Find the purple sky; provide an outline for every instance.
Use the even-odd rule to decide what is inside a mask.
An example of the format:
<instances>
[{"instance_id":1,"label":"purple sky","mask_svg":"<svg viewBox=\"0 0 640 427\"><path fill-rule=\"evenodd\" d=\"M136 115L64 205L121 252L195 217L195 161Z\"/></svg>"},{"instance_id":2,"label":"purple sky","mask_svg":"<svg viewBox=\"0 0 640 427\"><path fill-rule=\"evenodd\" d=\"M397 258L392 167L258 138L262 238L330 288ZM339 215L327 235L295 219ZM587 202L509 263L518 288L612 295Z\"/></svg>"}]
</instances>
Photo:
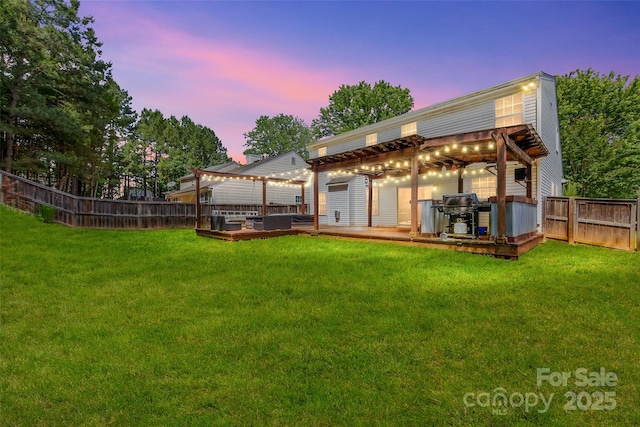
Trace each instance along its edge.
<instances>
[{"instance_id":1,"label":"purple sky","mask_svg":"<svg viewBox=\"0 0 640 427\"><path fill-rule=\"evenodd\" d=\"M196 122L213 129L234 159L243 161L244 133L251 130L260 115L290 114L304 119L308 125L328 103L328 97L342 84L355 84L362 80L372 83L382 80L411 89L416 109L539 71L563 75L573 70L591 68L604 73L612 71L625 75L640 75L640 43L640 2L302 2L134 1L85 1L81 3L80 16L94 16L97 36L103 44L103 59L112 62L115 80L132 96L134 109L159 109L166 117L187 115Z\"/></svg>"}]
</instances>

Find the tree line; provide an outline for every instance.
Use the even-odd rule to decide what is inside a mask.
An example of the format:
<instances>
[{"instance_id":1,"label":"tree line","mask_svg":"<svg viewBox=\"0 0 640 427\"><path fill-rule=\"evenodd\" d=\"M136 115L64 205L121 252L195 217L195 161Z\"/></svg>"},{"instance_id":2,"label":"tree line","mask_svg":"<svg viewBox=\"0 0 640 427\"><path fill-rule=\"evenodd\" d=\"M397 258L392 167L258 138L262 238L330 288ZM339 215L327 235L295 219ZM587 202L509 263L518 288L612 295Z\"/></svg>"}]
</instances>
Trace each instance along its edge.
<instances>
[{"instance_id":1,"label":"tree line","mask_svg":"<svg viewBox=\"0 0 640 427\"><path fill-rule=\"evenodd\" d=\"M101 60L101 45L91 27L94 18L78 16L79 0L6 0L0 3L0 145L0 161L4 170L21 174L29 178L77 195L94 197L159 198L170 182L187 173L190 167L203 167L229 159L225 149L212 130L194 123L188 116L164 118L161 112L145 109L138 115L131 107L132 98L112 77L112 64Z\"/></svg>"}]
</instances>

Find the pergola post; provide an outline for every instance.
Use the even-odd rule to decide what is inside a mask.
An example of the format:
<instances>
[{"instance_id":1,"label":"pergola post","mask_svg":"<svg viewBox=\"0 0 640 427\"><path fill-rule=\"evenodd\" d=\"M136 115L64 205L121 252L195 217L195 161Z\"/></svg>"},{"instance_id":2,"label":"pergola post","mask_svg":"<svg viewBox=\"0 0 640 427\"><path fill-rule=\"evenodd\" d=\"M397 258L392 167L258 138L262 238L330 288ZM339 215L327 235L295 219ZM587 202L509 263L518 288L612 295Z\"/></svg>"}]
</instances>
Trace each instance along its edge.
<instances>
[{"instance_id":1,"label":"pergola post","mask_svg":"<svg viewBox=\"0 0 640 427\"><path fill-rule=\"evenodd\" d=\"M496 143L497 149L497 159L496 163L497 171L497 241L502 242L506 242L506 180L507 158L507 149L505 140L503 136L504 129L501 129L497 137L493 134L493 138Z\"/></svg>"},{"instance_id":2,"label":"pergola post","mask_svg":"<svg viewBox=\"0 0 640 427\"><path fill-rule=\"evenodd\" d=\"M318 193L319 183L319 173L317 170L313 170L314 178L313 190L314 196L314 230L317 231L319 230L319 197Z\"/></svg>"},{"instance_id":3,"label":"pergola post","mask_svg":"<svg viewBox=\"0 0 640 427\"><path fill-rule=\"evenodd\" d=\"M533 198L532 187L532 164L526 164L526 196L527 198L531 199Z\"/></svg>"},{"instance_id":4,"label":"pergola post","mask_svg":"<svg viewBox=\"0 0 640 427\"><path fill-rule=\"evenodd\" d=\"M373 196L373 177L372 175L367 179L369 180L368 191L368 209L367 207L368 216L367 214L368 227L372 227L372 208L373 204L372 200Z\"/></svg>"},{"instance_id":5,"label":"pergola post","mask_svg":"<svg viewBox=\"0 0 640 427\"><path fill-rule=\"evenodd\" d=\"M201 207L200 200L200 174L195 171L194 171L196 190L195 198L196 208L196 220L195 225L196 229L200 228Z\"/></svg>"},{"instance_id":6,"label":"pergola post","mask_svg":"<svg viewBox=\"0 0 640 427\"><path fill-rule=\"evenodd\" d=\"M300 214L303 215L306 213L305 210L305 184L301 184L301 210Z\"/></svg>"},{"instance_id":7,"label":"pergola post","mask_svg":"<svg viewBox=\"0 0 640 427\"><path fill-rule=\"evenodd\" d=\"M411 158L411 199L410 204L411 227L410 236L417 236L418 234L418 185L419 167L417 153L414 152Z\"/></svg>"}]
</instances>

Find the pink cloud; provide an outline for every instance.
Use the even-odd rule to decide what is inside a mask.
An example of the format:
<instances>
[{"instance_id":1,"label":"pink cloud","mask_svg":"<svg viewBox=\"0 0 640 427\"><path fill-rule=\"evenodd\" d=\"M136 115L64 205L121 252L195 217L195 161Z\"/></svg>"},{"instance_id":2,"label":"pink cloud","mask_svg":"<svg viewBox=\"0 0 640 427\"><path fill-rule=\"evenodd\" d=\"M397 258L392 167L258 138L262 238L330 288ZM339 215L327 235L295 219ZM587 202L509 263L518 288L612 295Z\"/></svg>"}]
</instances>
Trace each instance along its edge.
<instances>
[{"instance_id":1,"label":"pink cloud","mask_svg":"<svg viewBox=\"0 0 640 427\"><path fill-rule=\"evenodd\" d=\"M98 37L102 41L105 59L114 62L114 77L122 87L130 92L135 109L149 108L158 109L166 115L188 116L197 122L212 128L220 138L234 159L241 161L244 141L242 134L252 129L259 115L292 114L302 118L309 124L327 102L329 95L343 82L350 71L345 69L320 69L278 52L253 49L236 41L204 39L172 25L166 17L151 10L132 7L130 3L93 3L88 6L96 19L95 25Z\"/></svg>"}]
</instances>

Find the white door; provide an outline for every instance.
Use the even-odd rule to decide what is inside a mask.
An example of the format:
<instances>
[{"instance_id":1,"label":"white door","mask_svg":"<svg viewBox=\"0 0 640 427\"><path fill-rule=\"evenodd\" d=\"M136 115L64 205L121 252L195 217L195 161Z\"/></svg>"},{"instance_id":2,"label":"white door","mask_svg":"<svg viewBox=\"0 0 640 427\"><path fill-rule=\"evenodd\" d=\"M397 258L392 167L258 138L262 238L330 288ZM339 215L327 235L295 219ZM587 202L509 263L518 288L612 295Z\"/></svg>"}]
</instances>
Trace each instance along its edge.
<instances>
[{"instance_id":1,"label":"white door","mask_svg":"<svg viewBox=\"0 0 640 427\"><path fill-rule=\"evenodd\" d=\"M349 226L350 221L349 214L349 197L348 184L344 184L340 185L330 186L327 194L327 213L328 225L333 226Z\"/></svg>"}]
</instances>

